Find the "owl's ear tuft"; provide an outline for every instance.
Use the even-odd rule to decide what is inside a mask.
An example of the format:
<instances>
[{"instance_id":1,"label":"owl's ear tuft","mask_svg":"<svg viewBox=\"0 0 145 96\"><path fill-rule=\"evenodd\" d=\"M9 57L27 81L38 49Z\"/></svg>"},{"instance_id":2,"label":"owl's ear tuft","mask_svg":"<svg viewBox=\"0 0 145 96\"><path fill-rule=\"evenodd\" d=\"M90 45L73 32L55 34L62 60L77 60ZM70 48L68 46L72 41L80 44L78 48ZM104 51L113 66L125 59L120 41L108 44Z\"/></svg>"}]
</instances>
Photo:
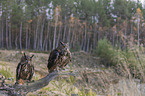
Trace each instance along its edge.
<instances>
[{"instance_id":1,"label":"owl's ear tuft","mask_svg":"<svg viewBox=\"0 0 145 96\"><path fill-rule=\"evenodd\" d=\"M29 58L31 58L35 55L33 55Z\"/></svg>"},{"instance_id":2,"label":"owl's ear tuft","mask_svg":"<svg viewBox=\"0 0 145 96\"><path fill-rule=\"evenodd\" d=\"M26 55L24 51L24 56L26 59Z\"/></svg>"},{"instance_id":3,"label":"owl's ear tuft","mask_svg":"<svg viewBox=\"0 0 145 96\"><path fill-rule=\"evenodd\" d=\"M64 46L64 44L61 40L60 43L60 44Z\"/></svg>"}]
</instances>

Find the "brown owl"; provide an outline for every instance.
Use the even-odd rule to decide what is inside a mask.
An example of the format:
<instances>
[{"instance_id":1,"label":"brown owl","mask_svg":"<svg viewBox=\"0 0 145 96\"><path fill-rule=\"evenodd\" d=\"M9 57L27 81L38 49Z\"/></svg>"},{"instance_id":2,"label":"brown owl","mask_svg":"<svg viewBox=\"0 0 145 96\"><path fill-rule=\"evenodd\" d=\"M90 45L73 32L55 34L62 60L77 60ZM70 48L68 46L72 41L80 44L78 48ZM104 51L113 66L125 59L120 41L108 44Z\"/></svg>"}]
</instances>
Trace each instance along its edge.
<instances>
[{"instance_id":1,"label":"brown owl","mask_svg":"<svg viewBox=\"0 0 145 96\"><path fill-rule=\"evenodd\" d=\"M53 50L50 54L48 61L48 65L47 65L49 73L53 72L56 68L57 72L59 69L63 69L71 60L71 52L69 51L69 47L68 43L66 43L60 42L57 48Z\"/></svg>"},{"instance_id":2,"label":"brown owl","mask_svg":"<svg viewBox=\"0 0 145 96\"><path fill-rule=\"evenodd\" d=\"M34 73L34 67L32 63L32 58L34 55L31 56L31 58L28 54L27 56L24 52L24 54L21 58L20 62L17 67L16 72L16 83L20 83L24 82L25 81L31 81L32 77ZM19 81L20 79L22 82Z\"/></svg>"}]
</instances>

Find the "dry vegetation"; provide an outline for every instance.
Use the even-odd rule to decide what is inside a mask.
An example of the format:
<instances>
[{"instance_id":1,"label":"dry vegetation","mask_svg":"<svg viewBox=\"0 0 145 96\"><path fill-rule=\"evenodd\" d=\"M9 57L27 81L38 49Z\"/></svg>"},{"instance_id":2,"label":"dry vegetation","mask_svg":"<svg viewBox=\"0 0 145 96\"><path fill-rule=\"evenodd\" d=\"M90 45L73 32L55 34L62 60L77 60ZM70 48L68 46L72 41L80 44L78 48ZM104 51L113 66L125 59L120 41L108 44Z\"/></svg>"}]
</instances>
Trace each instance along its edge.
<instances>
[{"instance_id":1,"label":"dry vegetation","mask_svg":"<svg viewBox=\"0 0 145 96\"><path fill-rule=\"evenodd\" d=\"M144 96L145 94L145 90L144 79L145 77L143 68L140 68L139 76L132 75L131 71L128 65L129 64L130 64L129 60L131 59L132 62L132 58L127 58L128 61L124 60L123 60L125 56L121 57L121 55L119 55L120 64L119 61L117 65L118 66L106 67L101 56L98 57L93 55L88 54L85 52L81 51L79 52L73 52L72 55L72 62L68 65L70 66L66 66L66 70L61 72L71 71L75 73L76 75L75 77L73 76L60 75L60 76L50 82L49 85L35 92L32 92L27 95L30 96L35 96L39 95L58 96L66 96L64 95L73 96L94 96L98 95L105 96ZM18 63L22 55L23 51L5 50L0 50L0 56L1 54L0 61L0 69L1 67L0 73L2 73L6 78L10 78L10 80L6 82L10 84L15 84L15 70ZM48 71L46 65L47 67L47 61L49 54L49 53L30 52L26 51L24 51L28 54L33 54L36 56L33 58L33 62L35 67L35 73L33 77L33 80L37 80L47 75ZM138 69L135 69L133 72L137 71ZM121 54L119 50L119 54ZM114 55L114 56L118 56L118 55ZM137 63L139 65L137 61L135 60Z\"/></svg>"}]
</instances>

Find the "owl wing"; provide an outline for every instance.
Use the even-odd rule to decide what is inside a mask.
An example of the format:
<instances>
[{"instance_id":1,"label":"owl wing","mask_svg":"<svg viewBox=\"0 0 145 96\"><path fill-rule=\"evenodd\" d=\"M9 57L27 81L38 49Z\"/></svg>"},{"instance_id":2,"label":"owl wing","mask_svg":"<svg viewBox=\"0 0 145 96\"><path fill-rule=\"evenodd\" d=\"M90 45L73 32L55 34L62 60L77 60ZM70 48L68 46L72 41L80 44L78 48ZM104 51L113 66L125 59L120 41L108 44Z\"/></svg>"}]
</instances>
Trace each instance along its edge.
<instances>
[{"instance_id":1,"label":"owl wing","mask_svg":"<svg viewBox=\"0 0 145 96\"><path fill-rule=\"evenodd\" d=\"M56 68L58 60L59 60L59 52L56 50L55 50L51 52L48 60L48 65L47 66L50 71L54 70Z\"/></svg>"},{"instance_id":2,"label":"owl wing","mask_svg":"<svg viewBox=\"0 0 145 96\"><path fill-rule=\"evenodd\" d=\"M68 49L66 52L65 50L65 54L62 59L62 62L60 66L63 70L63 66L64 68L71 60L71 53Z\"/></svg>"},{"instance_id":3,"label":"owl wing","mask_svg":"<svg viewBox=\"0 0 145 96\"><path fill-rule=\"evenodd\" d=\"M31 70L30 68L30 74L29 72L30 75L28 79L30 82L32 78L34 73L34 66L32 65L30 66Z\"/></svg>"},{"instance_id":4,"label":"owl wing","mask_svg":"<svg viewBox=\"0 0 145 96\"><path fill-rule=\"evenodd\" d=\"M22 68L21 63L19 63L16 70L16 80L17 82L20 78L21 68L21 66Z\"/></svg>"},{"instance_id":5,"label":"owl wing","mask_svg":"<svg viewBox=\"0 0 145 96\"><path fill-rule=\"evenodd\" d=\"M60 66L63 70L63 66L64 67L70 62L70 58L66 56L65 55L62 59L62 62Z\"/></svg>"}]
</instances>

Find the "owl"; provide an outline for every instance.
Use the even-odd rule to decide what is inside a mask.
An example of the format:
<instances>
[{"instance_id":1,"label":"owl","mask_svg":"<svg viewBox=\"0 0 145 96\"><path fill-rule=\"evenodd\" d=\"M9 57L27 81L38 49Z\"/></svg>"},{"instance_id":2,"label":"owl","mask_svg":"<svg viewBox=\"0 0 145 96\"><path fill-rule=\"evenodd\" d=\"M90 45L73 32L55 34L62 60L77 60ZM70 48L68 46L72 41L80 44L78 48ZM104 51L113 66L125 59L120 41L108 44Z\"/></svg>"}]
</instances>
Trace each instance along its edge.
<instances>
[{"instance_id":1,"label":"owl","mask_svg":"<svg viewBox=\"0 0 145 96\"><path fill-rule=\"evenodd\" d=\"M60 42L57 48L53 50L50 54L48 61L48 65L47 66L49 73L53 72L55 70L59 71L59 70L64 68L71 60L71 52L69 51L69 47L68 43L66 43Z\"/></svg>"},{"instance_id":2,"label":"owl","mask_svg":"<svg viewBox=\"0 0 145 96\"><path fill-rule=\"evenodd\" d=\"M25 81L31 81L32 78L34 73L34 67L32 63L32 58L34 55L31 56L31 58L28 54L27 56L24 52L24 54L21 58L20 62L17 67L16 70L16 83L21 83ZM20 82L21 79L22 82Z\"/></svg>"}]
</instances>

